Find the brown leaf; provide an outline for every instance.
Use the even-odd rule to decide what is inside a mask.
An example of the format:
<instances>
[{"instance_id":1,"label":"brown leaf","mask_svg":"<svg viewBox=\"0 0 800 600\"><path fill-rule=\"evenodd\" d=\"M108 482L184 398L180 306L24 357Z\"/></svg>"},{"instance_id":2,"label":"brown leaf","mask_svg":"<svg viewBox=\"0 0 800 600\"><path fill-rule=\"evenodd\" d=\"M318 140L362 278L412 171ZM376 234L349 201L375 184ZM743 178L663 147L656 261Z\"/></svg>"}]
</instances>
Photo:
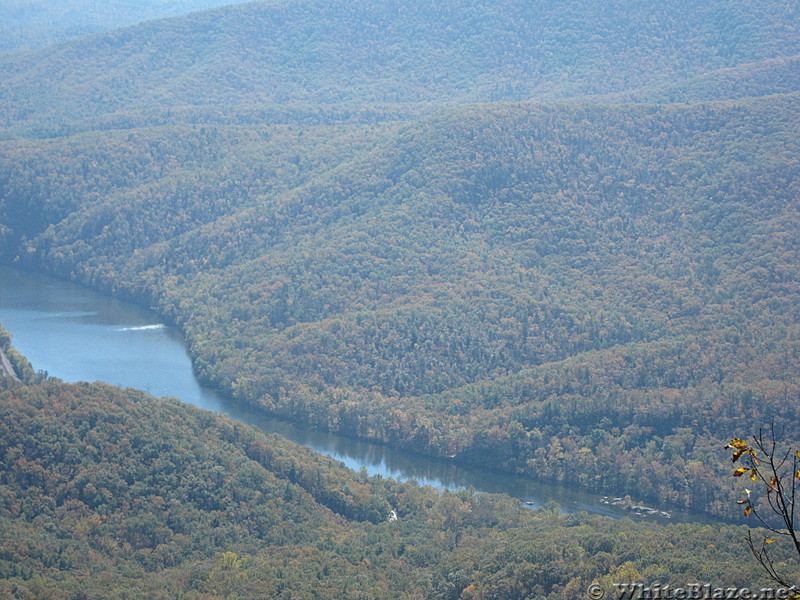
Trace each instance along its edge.
<instances>
[{"instance_id":1,"label":"brown leaf","mask_svg":"<svg viewBox=\"0 0 800 600\"><path fill-rule=\"evenodd\" d=\"M732 462L737 462L741 456L747 452L747 450L746 449L742 449L737 451L732 455Z\"/></svg>"}]
</instances>

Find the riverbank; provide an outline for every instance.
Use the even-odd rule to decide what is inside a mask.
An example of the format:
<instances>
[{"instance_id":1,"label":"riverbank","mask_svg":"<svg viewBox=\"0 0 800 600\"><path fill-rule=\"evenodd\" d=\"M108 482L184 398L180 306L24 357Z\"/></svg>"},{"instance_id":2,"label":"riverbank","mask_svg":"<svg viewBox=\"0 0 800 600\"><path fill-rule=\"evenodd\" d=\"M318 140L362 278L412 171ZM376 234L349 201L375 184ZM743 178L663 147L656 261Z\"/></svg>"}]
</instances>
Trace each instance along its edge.
<instances>
[{"instance_id":1,"label":"riverbank","mask_svg":"<svg viewBox=\"0 0 800 600\"><path fill-rule=\"evenodd\" d=\"M0 351L0 376L7 377L18 381L20 380L13 368L13 367L5 354L1 348Z\"/></svg>"},{"instance_id":2,"label":"riverbank","mask_svg":"<svg viewBox=\"0 0 800 600\"><path fill-rule=\"evenodd\" d=\"M507 494L534 507L556 502L568 513L587 511L616 518L630 517L632 513L620 507L602 504L596 493L559 484L408 452L391 447L324 431L303 429L201 385L193 373L192 365L180 332L164 324L157 314L74 283L39 273L4 267L0 271L0 320L13 333L15 347L38 368L66 381L100 381L142 390L156 396L172 396L194 405L255 426L268 433L277 433L292 441L340 461L353 470L365 469L368 474L414 481L424 485L453 490L473 489L482 492ZM702 513L676 510L669 506L673 521L715 523L722 520Z\"/></svg>"}]
</instances>

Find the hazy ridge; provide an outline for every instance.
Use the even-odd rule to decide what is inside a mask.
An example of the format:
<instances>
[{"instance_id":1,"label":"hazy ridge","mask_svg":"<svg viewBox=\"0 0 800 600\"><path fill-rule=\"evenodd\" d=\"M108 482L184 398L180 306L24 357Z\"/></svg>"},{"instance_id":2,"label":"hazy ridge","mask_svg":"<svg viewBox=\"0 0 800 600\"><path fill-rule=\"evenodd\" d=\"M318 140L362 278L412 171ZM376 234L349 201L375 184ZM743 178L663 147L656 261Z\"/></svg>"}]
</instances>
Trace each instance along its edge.
<instances>
[{"instance_id":1,"label":"hazy ridge","mask_svg":"<svg viewBox=\"0 0 800 600\"><path fill-rule=\"evenodd\" d=\"M721 448L730 439L774 420L795 440L800 395L798 5L784 2L253 2L157 21L0 59L0 251L3 260L58 274L151 305L186 334L198 375L234 396L306 425L604 492L627 493L730 516L738 494ZM355 574L378 564L390 568L437 564L417 592L455 598L573 597L595 577L658 577L708 568L696 577L711 577L719 565L638 564L608 539L559 558L537 554L527 534L512 525L518 508L492 500L505 517L463 531L466 514L485 516L479 499L418 493L419 536L437 538L437 549L406 540L380 560L377 553L354 558L345 544L313 551L348 556ZM395 484L364 481L350 489L372 489L368 510L374 516L355 521L386 527L388 506L398 507ZM376 570L369 597L392 597L389 571ZM497 549L516 539L514 570L503 570ZM543 563L587 569L542 581ZM706 549L713 548L699 528L687 527L680 535ZM474 568L474 577L454 566L463 559ZM273 569L267 557L257 559L258 569ZM24 392L47 397L56 387ZM417 559L401 558L410 545Z\"/></svg>"},{"instance_id":2,"label":"hazy ridge","mask_svg":"<svg viewBox=\"0 0 800 600\"><path fill-rule=\"evenodd\" d=\"M724 68L800 54L800 44L792 24L798 21L797 6L779 1L734 3L724 0L702 3L617 0L600 5L581 2L470 2L451 0L442 3L346 2L252 2L144 24L66 43L23 56L0 57L0 99L7 108L2 125L12 128L24 123L51 128L82 119L158 107L321 104L451 103L569 98L616 93L657 85L672 84Z\"/></svg>"}]
</instances>

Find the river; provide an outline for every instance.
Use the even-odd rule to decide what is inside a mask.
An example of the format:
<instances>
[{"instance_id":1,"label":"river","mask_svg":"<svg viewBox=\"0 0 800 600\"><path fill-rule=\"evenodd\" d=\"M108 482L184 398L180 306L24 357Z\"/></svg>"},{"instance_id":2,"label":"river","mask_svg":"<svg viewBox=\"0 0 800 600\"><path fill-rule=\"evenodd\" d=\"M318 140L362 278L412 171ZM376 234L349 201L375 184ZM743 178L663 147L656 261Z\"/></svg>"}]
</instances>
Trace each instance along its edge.
<instances>
[{"instance_id":1,"label":"river","mask_svg":"<svg viewBox=\"0 0 800 600\"><path fill-rule=\"evenodd\" d=\"M454 490L473 488L477 491L506 493L532 506L540 506L550 501L556 501L565 512L588 511L618 517L631 515L619 507L604 504L597 495L562 486L455 464L329 433L300 429L202 386L196 379L181 334L165 324L156 313L69 282L37 273L0 266L0 323L12 334L14 346L29 359L35 368L67 381L103 381L116 385L141 389L155 396L172 396L194 405L256 426L268 433L276 433L342 462L354 470L365 468L368 473ZM672 510L672 521L711 521L706 515Z\"/></svg>"}]
</instances>

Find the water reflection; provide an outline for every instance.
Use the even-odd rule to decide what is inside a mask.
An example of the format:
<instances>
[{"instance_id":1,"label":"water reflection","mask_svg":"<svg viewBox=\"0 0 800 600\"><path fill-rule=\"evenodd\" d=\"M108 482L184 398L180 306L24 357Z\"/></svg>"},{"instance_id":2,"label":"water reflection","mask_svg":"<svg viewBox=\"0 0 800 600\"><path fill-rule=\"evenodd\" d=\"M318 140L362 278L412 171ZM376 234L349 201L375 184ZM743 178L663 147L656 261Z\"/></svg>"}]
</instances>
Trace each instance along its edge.
<instances>
[{"instance_id":1,"label":"water reflection","mask_svg":"<svg viewBox=\"0 0 800 600\"><path fill-rule=\"evenodd\" d=\"M365 468L369 474L406 480L413 479L420 483L453 490L473 488L478 491L506 493L533 506L540 506L552 500L558 502L565 511L585 510L617 517L630 514L617 507L602 504L597 496L561 486L532 481L524 477L495 473L481 468L463 467L445 460L438 460L324 432L304 430L265 415L251 407L223 396L199 384L192 371L192 365L179 332L165 325L155 313L68 282L35 273L0 266L0 323L13 334L15 346L38 368L67 381L105 381L119 386L137 388L157 396L173 396L195 405L259 427L266 432L275 433L341 461L354 470ZM704 515L673 511L673 520L708 521Z\"/></svg>"}]
</instances>

